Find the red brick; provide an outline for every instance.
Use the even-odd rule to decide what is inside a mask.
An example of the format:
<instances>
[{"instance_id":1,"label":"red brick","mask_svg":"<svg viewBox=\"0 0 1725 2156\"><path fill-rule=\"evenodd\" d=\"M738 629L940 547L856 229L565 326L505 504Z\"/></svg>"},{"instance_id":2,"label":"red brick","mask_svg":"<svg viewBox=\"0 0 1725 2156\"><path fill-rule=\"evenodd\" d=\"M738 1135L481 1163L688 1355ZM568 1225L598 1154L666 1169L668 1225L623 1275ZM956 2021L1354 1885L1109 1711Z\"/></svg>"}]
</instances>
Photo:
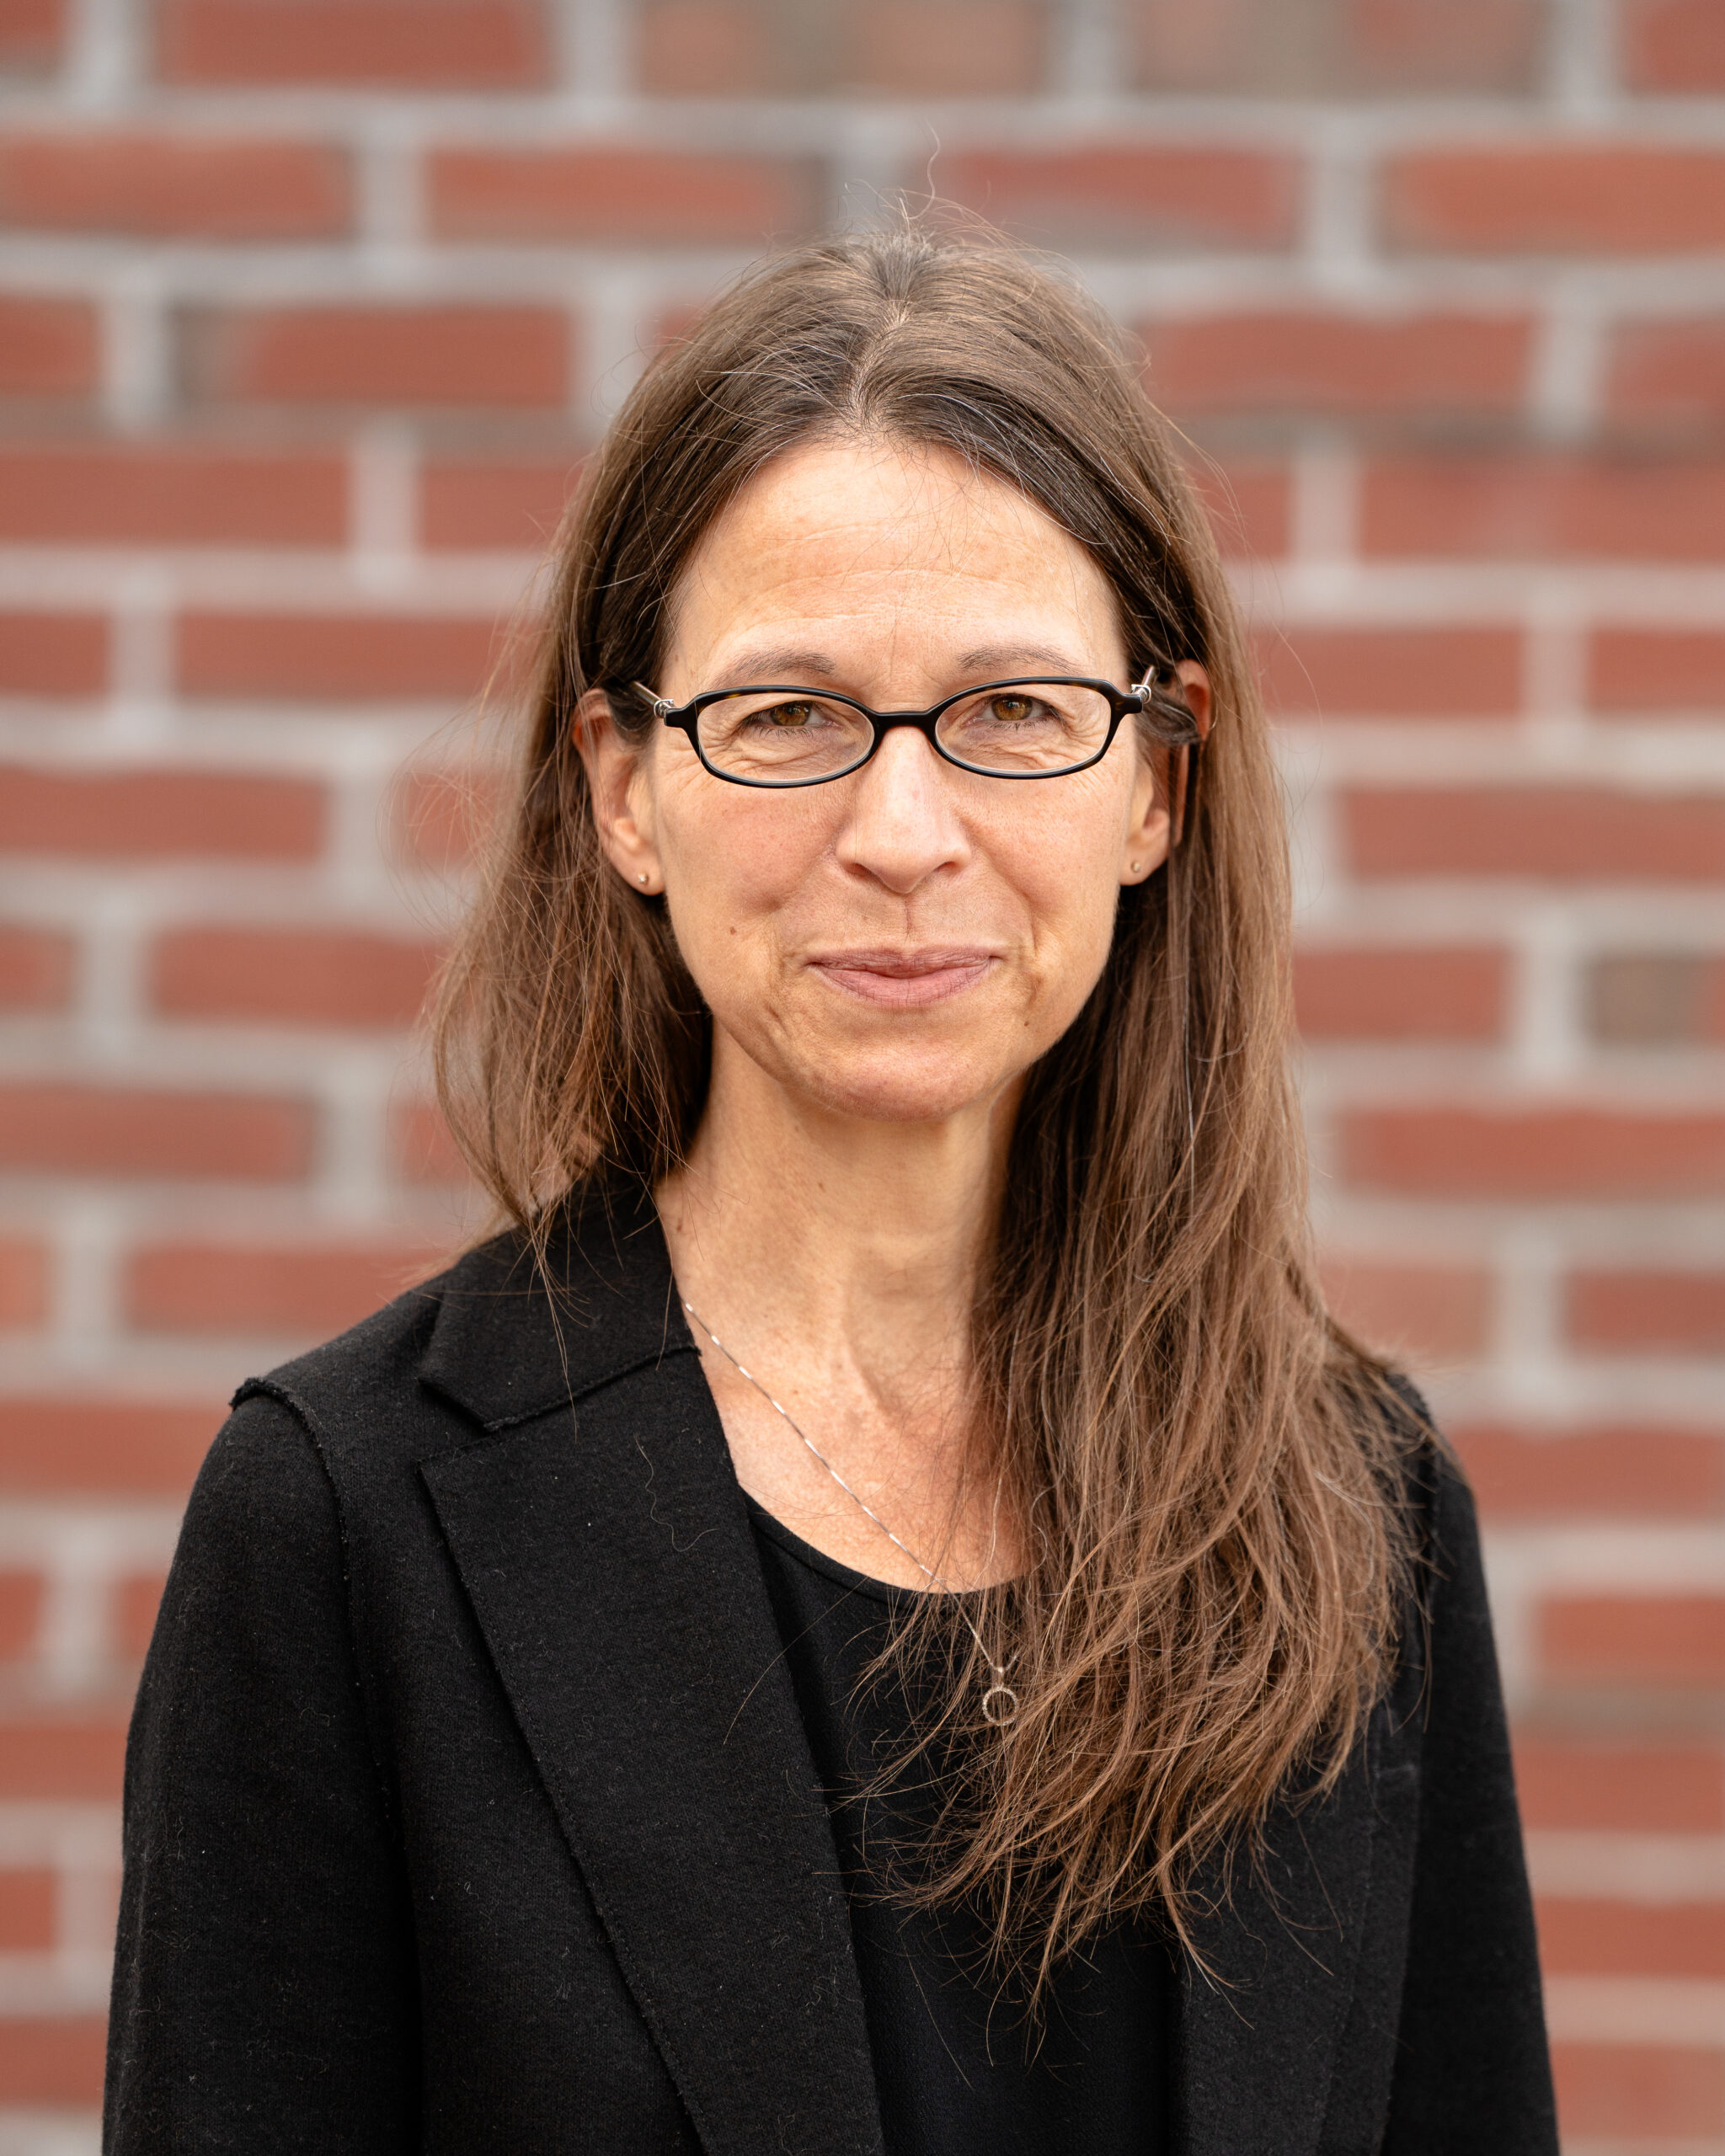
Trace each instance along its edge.
<instances>
[{"instance_id":1,"label":"red brick","mask_svg":"<svg viewBox=\"0 0 1725 2156\"><path fill-rule=\"evenodd\" d=\"M1202 499L1219 547L1225 556L1270 558L1286 554L1290 542L1290 483L1286 467L1279 463L1216 463L1208 459L1195 459L1188 466L1188 476Z\"/></svg>"},{"instance_id":2,"label":"red brick","mask_svg":"<svg viewBox=\"0 0 1725 2156\"><path fill-rule=\"evenodd\" d=\"M312 1119L306 1103L267 1096L138 1091L89 1085L13 1083L0 1086L0 1166L36 1173L124 1177L238 1177L268 1182L297 1181L309 1171Z\"/></svg>"},{"instance_id":3,"label":"red brick","mask_svg":"<svg viewBox=\"0 0 1725 2156\"><path fill-rule=\"evenodd\" d=\"M40 1573L9 1571L0 1572L0 1658L16 1662L31 1652L38 1636L45 1584Z\"/></svg>"},{"instance_id":4,"label":"red brick","mask_svg":"<svg viewBox=\"0 0 1725 2156\"><path fill-rule=\"evenodd\" d=\"M1514 412L1525 396L1531 329L1522 318L1423 315L1387 320L1346 315L1284 311L1169 319L1143 328L1150 354L1147 384L1157 403L1176 415L1284 411L1355 415Z\"/></svg>"},{"instance_id":5,"label":"red brick","mask_svg":"<svg viewBox=\"0 0 1725 2156\"><path fill-rule=\"evenodd\" d=\"M778 35L769 0L639 0L637 18L637 64L641 87L650 93L712 97L754 93L785 94L814 88L811 77L833 74L829 40Z\"/></svg>"},{"instance_id":6,"label":"red brick","mask_svg":"<svg viewBox=\"0 0 1725 2156\"><path fill-rule=\"evenodd\" d=\"M429 462L422 470L419 492L422 544L430 548L543 551L558 529L567 501L579 475L578 469L565 462Z\"/></svg>"},{"instance_id":7,"label":"red brick","mask_svg":"<svg viewBox=\"0 0 1725 2156\"><path fill-rule=\"evenodd\" d=\"M58 931L0 924L0 1009L13 1011L42 1011L62 1010L69 1001L75 948L72 938Z\"/></svg>"},{"instance_id":8,"label":"red brick","mask_svg":"<svg viewBox=\"0 0 1725 2156\"><path fill-rule=\"evenodd\" d=\"M318 307L242 312L194 318L189 324L189 364L193 387L211 398L294 403L558 408L567 401L569 383L570 336L568 317L553 307L476 305L440 307ZM254 5L277 5L277 0L250 0Z\"/></svg>"},{"instance_id":9,"label":"red brick","mask_svg":"<svg viewBox=\"0 0 1725 2156\"><path fill-rule=\"evenodd\" d=\"M857 88L911 96L998 95L1033 91L1039 85L1046 62L1048 25L1045 8L1035 0L853 0L844 75Z\"/></svg>"},{"instance_id":10,"label":"red brick","mask_svg":"<svg viewBox=\"0 0 1725 2156\"><path fill-rule=\"evenodd\" d=\"M398 1296L440 1255L428 1246L396 1244L275 1248L209 1244L160 1245L135 1251L126 1269L126 1306L131 1322L142 1329L176 1332L319 1337L344 1330Z\"/></svg>"},{"instance_id":11,"label":"red brick","mask_svg":"<svg viewBox=\"0 0 1725 2156\"><path fill-rule=\"evenodd\" d=\"M1620 70L1626 84L1638 90L1695 95L1725 89L1725 22L1716 0L1619 0L1618 49Z\"/></svg>"},{"instance_id":12,"label":"red brick","mask_svg":"<svg viewBox=\"0 0 1725 2156\"><path fill-rule=\"evenodd\" d=\"M466 90L537 86L547 78L547 52L542 8L532 0L164 0L158 11L158 69L165 80L190 83L347 83Z\"/></svg>"},{"instance_id":13,"label":"red brick","mask_svg":"<svg viewBox=\"0 0 1725 2156\"><path fill-rule=\"evenodd\" d=\"M48 1303L48 1271L46 1250L40 1241L18 1235L0 1235L0 1328L14 1329L40 1325L46 1315Z\"/></svg>"},{"instance_id":14,"label":"red brick","mask_svg":"<svg viewBox=\"0 0 1725 2156\"><path fill-rule=\"evenodd\" d=\"M109 678L109 628L105 617L92 614L12 611L0 614L0 693L39 696L93 696L104 691Z\"/></svg>"},{"instance_id":15,"label":"red brick","mask_svg":"<svg viewBox=\"0 0 1725 2156\"><path fill-rule=\"evenodd\" d=\"M1714 318L1625 323L1616 330L1610 343L1605 395L1608 411L1624 419L1691 422L1725 418L1725 321Z\"/></svg>"},{"instance_id":16,"label":"red brick","mask_svg":"<svg viewBox=\"0 0 1725 2156\"><path fill-rule=\"evenodd\" d=\"M1148 248L1289 247L1298 227L1299 168L1289 157L1241 150L1151 147L1122 141L1065 151L964 152L942 157L937 172L944 195L1041 242Z\"/></svg>"},{"instance_id":17,"label":"red brick","mask_svg":"<svg viewBox=\"0 0 1725 2156\"><path fill-rule=\"evenodd\" d=\"M466 1164L439 1108L430 1102L400 1102L392 1107L389 1123L389 1155L393 1172L401 1182L413 1185L459 1187L470 1181Z\"/></svg>"},{"instance_id":18,"label":"red brick","mask_svg":"<svg viewBox=\"0 0 1725 2156\"><path fill-rule=\"evenodd\" d=\"M1138 0L1124 19L1137 27L1135 77L1140 87L1163 94L1171 90L1335 96L1404 90L1425 97L1445 91L1525 89L1532 84L1544 19L1537 0L1345 0L1345 4L1291 7L1287 0L1229 0L1229 4L1193 5L1189 0Z\"/></svg>"},{"instance_id":19,"label":"red brick","mask_svg":"<svg viewBox=\"0 0 1725 2156\"><path fill-rule=\"evenodd\" d=\"M440 955L439 947L428 942L340 931L193 928L167 934L156 943L150 971L154 1007L174 1017L210 1017L355 1027L399 1027L417 1017Z\"/></svg>"},{"instance_id":20,"label":"red brick","mask_svg":"<svg viewBox=\"0 0 1725 2156\"><path fill-rule=\"evenodd\" d=\"M1515 89L1532 87L1546 32L1545 14L1537 0L1354 0L1343 13L1353 48L1356 77L1361 88L1380 90L1399 88L1428 95L1435 90Z\"/></svg>"},{"instance_id":21,"label":"red brick","mask_svg":"<svg viewBox=\"0 0 1725 2156\"><path fill-rule=\"evenodd\" d=\"M445 149L431 154L428 179L432 229L445 238L599 242L609 244L760 243L772 235L805 230L820 214L820 173L814 162L745 155L695 154L609 147L508 150Z\"/></svg>"},{"instance_id":22,"label":"red brick","mask_svg":"<svg viewBox=\"0 0 1725 2156\"><path fill-rule=\"evenodd\" d=\"M1493 1040L1503 1033L1508 963L1503 951L1482 948L1363 948L1303 950L1295 957L1295 989L1299 1027L1309 1039Z\"/></svg>"},{"instance_id":23,"label":"red brick","mask_svg":"<svg viewBox=\"0 0 1725 2156\"><path fill-rule=\"evenodd\" d=\"M0 2100L14 2105L96 2107L101 2100L105 2057L105 2021L99 2016L0 2020Z\"/></svg>"},{"instance_id":24,"label":"red brick","mask_svg":"<svg viewBox=\"0 0 1725 2156\"><path fill-rule=\"evenodd\" d=\"M857 89L942 97L1023 93L1037 88L1046 66L1048 8L1044 0L857 0L846 8L811 8L798 0L645 0L637 11L638 80L648 92L676 96L811 95ZM934 177L937 188L946 193L943 163Z\"/></svg>"},{"instance_id":25,"label":"red brick","mask_svg":"<svg viewBox=\"0 0 1725 2156\"><path fill-rule=\"evenodd\" d=\"M1702 1977L1725 1976L1725 1904L1642 1905L1626 1902L1565 1897L1539 1900L1537 1913L1543 1966L1548 1972Z\"/></svg>"},{"instance_id":26,"label":"red brick","mask_svg":"<svg viewBox=\"0 0 1725 2156\"><path fill-rule=\"evenodd\" d=\"M1477 1111L1459 1108L1359 1108L1343 1115L1340 1131L1345 1179L1359 1186L1440 1198L1574 1199L1683 1198L1725 1193L1725 1115L1632 1115L1551 1106L1522 1111Z\"/></svg>"},{"instance_id":27,"label":"red brick","mask_svg":"<svg viewBox=\"0 0 1725 2156\"><path fill-rule=\"evenodd\" d=\"M11 136L0 143L0 224L63 231L93 231L206 238L264 240L332 237L346 232L351 220L351 182L346 155L329 146L306 142L188 137L104 131Z\"/></svg>"},{"instance_id":28,"label":"red brick","mask_svg":"<svg viewBox=\"0 0 1725 2156\"><path fill-rule=\"evenodd\" d=\"M54 1872L45 1870L7 1869L0 1871L0 1951L43 1951L55 1945L56 1935L57 1881Z\"/></svg>"},{"instance_id":29,"label":"red brick","mask_svg":"<svg viewBox=\"0 0 1725 2156\"><path fill-rule=\"evenodd\" d=\"M1712 2137L1725 2129L1725 2056L1718 2052L1664 2047L1558 2043L1551 2051L1561 2129L1566 2136L1606 2136L1642 2143L1645 2137Z\"/></svg>"},{"instance_id":30,"label":"red brick","mask_svg":"<svg viewBox=\"0 0 1725 2156\"><path fill-rule=\"evenodd\" d=\"M1539 1633L1542 1665L1551 1676L1600 1684L1712 1687L1725 1680L1725 1596L1695 1594L1663 1597L1601 1594L1554 1598L1540 1610Z\"/></svg>"},{"instance_id":31,"label":"red brick","mask_svg":"<svg viewBox=\"0 0 1725 2156\"><path fill-rule=\"evenodd\" d=\"M0 767L0 850L118 860L206 857L243 859L311 860L321 851L327 819L327 800L323 787L309 782L195 770L167 771L45 771Z\"/></svg>"},{"instance_id":32,"label":"red brick","mask_svg":"<svg viewBox=\"0 0 1725 2156\"><path fill-rule=\"evenodd\" d=\"M1356 788L1345 792L1341 803L1348 859L1365 877L1494 876L1578 883L1705 883L1725 877L1725 797L1694 792L1649 795L1586 787L1482 787L1461 788Z\"/></svg>"},{"instance_id":33,"label":"red brick","mask_svg":"<svg viewBox=\"0 0 1725 2156\"><path fill-rule=\"evenodd\" d=\"M1627 147L1601 141L1583 147L1470 147L1410 153L1391 163L1384 176L1385 227L1390 242L1402 248L1479 253L1669 254L1714 249L1725 243L1725 154L1709 150Z\"/></svg>"},{"instance_id":34,"label":"red brick","mask_svg":"<svg viewBox=\"0 0 1725 2156\"><path fill-rule=\"evenodd\" d=\"M447 873L472 862L483 852L500 807L503 789L497 775L478 769L423 768L405 773L397 784L392 805L395 828L393 850L404 865Z\"/></svg>"},{"instance_id":35,"label":"red brick","mask_svg":"<svg viewBox=\"0 0 1725 2156\"><path fill-rule=\"evenodd\" d=\"M484 686L497 652L496 627L492 621L443 617L347 615L327 616L194 613L181 616L176 628L177 677L184 691L195 696L327 700L431 697L465 701Z\"/></svg>"},{"instance_id":36,"label":"red brick","mask_svg":"<svg viewBox=\"0 0 1725 2156\"><path fill-rule=\"evenodd\" d=\"M1566 1326L1570 1338L1583 1348L1632 1353L1669 1352L1706 1356L1725 1353L1725 1274L1670 1271L1618 1272L1584 1272L1570 1276L1566 1289Z\"/></svg>"},{"instance_id":37,"label":"red brick","mask_svg":"<svg viewBox=\"0 0 1725 2156\"><path fill-rule=\"evenodd\" d=\"M119 1582L115 1592L113 1625L115 1650L123 1660L141 1662L149 1647L166 1579L160 1574L128 1576Z\"/></svg>"},{"instance_id":38,"label":"red brick","mask_svg":"<svg viewBox=\"0 0 1725 2156\"><path fill-rule=\"evenodd\" d=\"M126 1735L125 1715L118 1710L111 1716L0 1722L0 1798L113 1798L120 1796ZM0 2033L18 2025L0 2018Z\"/></svg>"},{"instance_id":39,"label":"red brick","mask_svg":"<svg viewBox=\"0 0 1725 2156\"><path fill-rule=\"evenodd\" d=\"M0 0L0 68L16 73L46 73L59 62L65 35L66 0Z\"/></svg>"},{"instance_id":40,"label":"red brick","mask_svg":"<svg viewBox=\"0 0 1725 2156\"><path fill-rule=\"evenodd\" d=\"M96 387L101 372L94 309L83 301L0 296L0 395L65 397L87 394Z\"/></svg>"},{"instance_id":41,"label":"red brick","mask_svg":"<svg viewBox=\"0 0 1725 2156\"><path fill-rule=\"evenodd\" d=\"M786 40L771 37L761 0L638 0L635 24L637 72L642 88L649 93L715 97L765 92L777 93L803 88L796 62L801 56Z\"/></svg>"},{"instance_id":42,"label":"red brick","mask_svg":"<svg viewBox=\"0 0 1725 2156\"><path fill-rule=\"evenodd\" d=\"M1376 464L1367 473L1361 502L1361 544L1366 552L1457 557L1577 557L1695 560L1725 559L1725 468L1687 460L1552 460L1450 456L1391 461Z\"/></svg>"},{"instance_id":43,"label":"red brick","mask_svg":"<svg viewBox=\"0 0 1725 2156\"><path fill-rule=\"evenodd\" d=\"M1335 1315L1342 1324L1373 1349L1423 1363L1453 1361L1477 1353L1485 1343L1492 1294L1489 1277L1480 1269L1348 1259L1329 1252L1322 1263L1323 1288Z\"/></svg>"},{"instance_id":44,"label":"red brick","mask_svg":"<svg viewBox=\"0 0 1725 2156\"><path fill-rule=\"evenodd\" d=\"M1587 691L1593 707L1605 712L1653 712L1668 711L1713 712L1725 707L1725 633L1700 630L1683 631L1624 627L1599 629L1589 639Z\"/></svg>"},{"instance_id":45,"label":"red brick","mask_svg":"<svg viewBox=\"0 0 1725 2156\"><path fill-rule=\"evenodd\" d=\"M1701 1744L1642 1744L1594 1740L1566 1740L1549 1735L1519 1732L1515 1742L1515 1770L1522 1815L1529 1828L1573 1831L1638 1832L1713 1835L1725 1831L1725 1752Z\"/></svg>"},{"instance_id":46,"label":"red brick","mask_svg":"<svg viewBox=\"0 0 1725 2156\"><path fill-rule=\"evenodd\" d=\"M1495 720L1514 714L1521 697L1521 641L1519 631L1491 627L1319 628L1302 625L1262 640L1259 653L1265 699L1273 713Z\"/></svg>"},{"instance_id":47,"label":"red brick","mask_svg":"<svg viewBox=\"0 0 1725 2156\"><path fill-rule=\"evenodd\" d=\"M1640 1045L1710 1044L1725 1042L1725 958L1680 952L1617 953L1592 963L1587 972L1588 1023L1594 1038L1610 1043Z\"/></svg>"},{"instance_id":48,"label":"red brick","mask_svg":"<svg viewBox=\"0 0 1725 2156\"><path fill-rule=\"evenodd\" d=\"M289 456L213 451L179 445L143 448L104 446L0 449L0 538L29 541L174 543L259 542L287 545L340 546L347 530L347 472L343 459L323 455Z\"/></svg>"},{"instance_id":49,"label":"red brick","mask_svg":"<svg viewBox=\"0 0 1725 2156\"><path fill-rule=\"evenodd\" d=\"M221 1402L182 1405L75 1397L0 1396L0 1490L12 1496L89 1492L107 1496L183 1497L224 1416Z\"/></svg>"},{"instance_id":50,"label":"red brick","mask_svg":"<svg viewBox=\"0 0 1725 2156\"><path fill-rule=\"evenodd\" d=\"M1725 1433L1636 1427L1569 1430L1535 1434L1511 1427L1466 1423L1448 1432L1487 1521L1555 1520L1571 1517L1684 1518L1725 1513Z\"/></svg>"}]
</instances>

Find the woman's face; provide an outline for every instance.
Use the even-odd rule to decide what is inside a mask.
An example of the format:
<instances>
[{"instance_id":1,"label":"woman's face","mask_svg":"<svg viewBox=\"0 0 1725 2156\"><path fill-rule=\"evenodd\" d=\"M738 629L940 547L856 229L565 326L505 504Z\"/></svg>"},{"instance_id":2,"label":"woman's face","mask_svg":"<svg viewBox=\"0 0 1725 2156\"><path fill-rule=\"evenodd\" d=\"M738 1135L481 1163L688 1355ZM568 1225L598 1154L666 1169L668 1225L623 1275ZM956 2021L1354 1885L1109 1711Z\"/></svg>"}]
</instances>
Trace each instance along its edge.
<instances>
[{"instance_id":1,"label":"woman's face","mask_svg":"<svg viewBox=\"0 0 1725 2156\"><path fill-rule=\"evenodd\" d=\"M867 766L833 782L778 792L740 787L708 774L683 733L657 726L640 749L622 740L597 695L584 703L584 741L601 836L612 862L636 891L664 892L680 948L718 1027L717 1059L735 1049L800 1100L841 1114L892 1122L941 1118L996 1101L1071 1024L1099 975L1110 944L1119 888L1152 874L1168 849L1169 818L1129 721L1092 768L1052 779L1017 782L952 767L912 728L890 729ZM880 709L920 709L968 686L1017 675L1081 675L1126 685L1128 661L1112 590L1088 553L1022 494L945 452L884 444L809 446L784 454L756 477L703 536L677 590L659 691L680 703L702 691L767 681L833 690ZM1188 702L1204 718L1202 670L1187 666Z\"/></svg>"}]
</instances>

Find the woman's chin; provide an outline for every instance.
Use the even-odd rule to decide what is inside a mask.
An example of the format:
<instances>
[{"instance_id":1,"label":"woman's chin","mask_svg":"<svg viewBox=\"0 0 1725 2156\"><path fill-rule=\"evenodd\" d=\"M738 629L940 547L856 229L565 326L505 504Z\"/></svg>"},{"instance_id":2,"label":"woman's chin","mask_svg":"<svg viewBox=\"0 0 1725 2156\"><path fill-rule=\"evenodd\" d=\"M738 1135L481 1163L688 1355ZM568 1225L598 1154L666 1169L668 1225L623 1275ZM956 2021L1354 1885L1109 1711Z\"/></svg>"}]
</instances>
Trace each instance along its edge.
<instances>
[{"instance_id":1,"label":"woman's chin","mask_svg":"<svg viewBox=\"0 0 1725 2156\"><path fill-rule=\"evenodd\" d=\"M992 1101L1017 1074L997 1067L993 1059L955 1058L948 1054L907 1055L901 1046L884 1055L813 1057L777 1074L789 1092L825 1113L870 1123L912 1124L945 1121Z\"/></svg>"}]
</instances>

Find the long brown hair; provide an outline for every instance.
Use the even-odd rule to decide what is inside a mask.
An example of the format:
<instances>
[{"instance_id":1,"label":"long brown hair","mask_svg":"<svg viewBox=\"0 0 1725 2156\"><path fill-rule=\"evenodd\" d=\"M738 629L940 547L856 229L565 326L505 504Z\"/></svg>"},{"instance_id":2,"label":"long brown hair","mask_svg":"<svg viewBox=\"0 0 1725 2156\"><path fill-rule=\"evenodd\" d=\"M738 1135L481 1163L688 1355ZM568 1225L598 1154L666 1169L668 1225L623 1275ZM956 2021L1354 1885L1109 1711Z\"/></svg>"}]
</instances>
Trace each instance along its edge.
<instances>
[{"instance_id":1,"label":"long brown hair","mask_svg":"<svg viewBox=\"0 0 1725 2156\"><path fill-rule=\"evenodd\" d=\"M704 1104L708 1025L660 902L630 892L599 849L573 713L584 691L604 688L623 732L644 741L652 716L630 684L655 681L677 576L719 510L777 453L814 436L862 435L938 446L1020 488L1092 552L1117 593L1132 662L1201 660L1213 683L1215 718L1179 843L1161 873L1122 894L1110 958L1081 1017L1031 1072L1012 1142L1002 1219L973 1317L979 1411L1025 1536L1028 1571L987 1596L983 1630L1011 1652L1022 1711L1001 1742L978 1747L937 1890L984 1897L1002 1947L1045 1971L1105 1920L1154 1908L1185 1936L1195 1866L1250 1837L1279 1792L1329 1785L1385 1679L1409 1564L1382 1370L1327 1318L1306 1251L1302 1132L1288 1073L1290 887L1280 797L1252 672L1208 526L1129 354L1108 322L1062 276L995 243L907 218L888 232L816 243L752 272L649 366L597 453L562 534L518 801L444 985L436 1034L442 1101L466 1155L503 1213L540 1244L572 1197L619 1179L652 1187L680 1161Z\"/></svg>"}]
</instances>

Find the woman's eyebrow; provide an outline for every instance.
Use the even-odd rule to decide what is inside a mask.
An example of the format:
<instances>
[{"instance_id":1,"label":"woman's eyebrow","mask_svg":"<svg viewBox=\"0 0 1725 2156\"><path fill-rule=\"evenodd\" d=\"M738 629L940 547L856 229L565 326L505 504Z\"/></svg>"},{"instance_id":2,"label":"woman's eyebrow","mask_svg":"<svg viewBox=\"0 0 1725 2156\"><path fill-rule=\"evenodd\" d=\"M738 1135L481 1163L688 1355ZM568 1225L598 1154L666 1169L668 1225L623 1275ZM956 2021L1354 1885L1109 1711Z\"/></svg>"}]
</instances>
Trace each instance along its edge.
<instances>
[{"instance_id":1,"label":"woman's eyebrow","mask_svg":"<svg viewBox=\"0 0 1725 2156\"><path fill-rule=\"evenodd\" d=\"M1046 667L1056 674L1070 674L1080 670L1070 654L1047 647L1027 645L979 647L959 655L955 663L956 671L967 674L996 668Z\"/></svg>"},{"instance_id":2,"label":"woman's eyebrow","mask_svg":"<svg viewBox=\"0 0 1725 2156\"><path fill-rule=\"evenodd\" d=\"M725 684L788 683L832 680L842 669L829 654L802 647L765 646L749 648L727 661L718 673ZM1000 671L1012 672L1036 667L1058 675L1081 670L1070 653L1040 645L1000 645L976 648L957 655L949 670L956 677Z\"/></svg>"},{"instance_id":3,"label":"woman's eyebrow","mask_svg":"<svg viewBox=\"0 0 1725 2156\"><path fill-rule=\"evenodd\" d=\"M744 686L751 681L769 682L781 680L794 683L804 678L830 679L840 671L836 663L828 654L803 648L762 647L749 648L727 662L721 672L727 678Z\"/></svg>"},{"instance_id":4,"label":"woman's eyebrow","mask_svg":"<svg viewBox=\"0 0 1725 2156\"><path fill-rule=\"evenodd\" d=\"M841 670L825 651L809 651L798 644L758 644L728 660L722 672L737 681L794 681L798 679L818 679L828 682ZM994 666L1047 666L1054 673L1071 673L1076 664L1070 651L1055 651L1049 644L980 644L975 651L961 651L953 662L953 674L979 673Z\"/></svg>"}]
</instances>

